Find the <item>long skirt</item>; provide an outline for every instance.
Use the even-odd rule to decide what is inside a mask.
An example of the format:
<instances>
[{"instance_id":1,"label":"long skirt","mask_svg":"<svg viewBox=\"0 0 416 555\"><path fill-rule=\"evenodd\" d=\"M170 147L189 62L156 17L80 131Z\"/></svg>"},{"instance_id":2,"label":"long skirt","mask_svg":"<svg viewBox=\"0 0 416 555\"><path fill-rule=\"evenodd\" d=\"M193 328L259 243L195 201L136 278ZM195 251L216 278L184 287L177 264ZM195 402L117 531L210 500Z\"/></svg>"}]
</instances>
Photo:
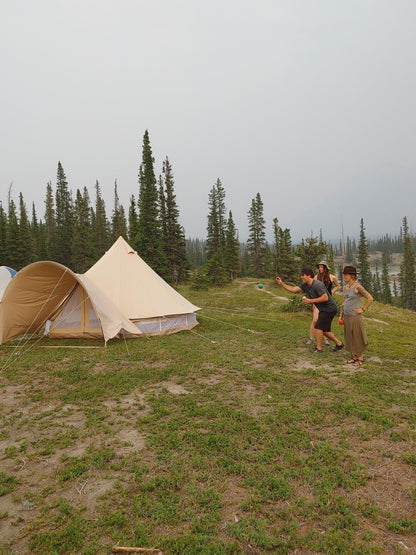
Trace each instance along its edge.
<instances>
[{"instance_id":1,"label":"long skirt","mask_svg":"<svg viewBox=\"0 0 416 555\"><path fill-rule=\"evenodd\" d=\"M363 320L360 314L353 316L348 316L344 315L344 341L346 350L350 352L353 355L360 357L362 356L365 348L368 344L368 342Z\"/></svg>"}]
</instances>

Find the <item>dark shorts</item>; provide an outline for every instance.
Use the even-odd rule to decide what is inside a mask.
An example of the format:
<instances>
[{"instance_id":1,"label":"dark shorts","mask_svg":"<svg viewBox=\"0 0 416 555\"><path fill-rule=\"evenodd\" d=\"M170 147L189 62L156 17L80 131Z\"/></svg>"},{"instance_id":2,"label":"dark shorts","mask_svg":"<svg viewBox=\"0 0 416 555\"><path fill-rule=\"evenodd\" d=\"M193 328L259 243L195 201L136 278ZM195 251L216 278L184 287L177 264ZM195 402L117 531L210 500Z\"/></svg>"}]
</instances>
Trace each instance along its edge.
<instances>
[{"instance_id":1,"label":"dark shorts","mask_svg":"<svg viewBox=\"0 0 416 555\"><path fill-rule=\"evenodd\" d=\"M335 311L331 312L323 311L319 311L319 314L317 322L315 324L315 329L318 329L323 331L324 332L330 332L331 330L331 323L337 312Z\"/></svg>"}]
</instances>

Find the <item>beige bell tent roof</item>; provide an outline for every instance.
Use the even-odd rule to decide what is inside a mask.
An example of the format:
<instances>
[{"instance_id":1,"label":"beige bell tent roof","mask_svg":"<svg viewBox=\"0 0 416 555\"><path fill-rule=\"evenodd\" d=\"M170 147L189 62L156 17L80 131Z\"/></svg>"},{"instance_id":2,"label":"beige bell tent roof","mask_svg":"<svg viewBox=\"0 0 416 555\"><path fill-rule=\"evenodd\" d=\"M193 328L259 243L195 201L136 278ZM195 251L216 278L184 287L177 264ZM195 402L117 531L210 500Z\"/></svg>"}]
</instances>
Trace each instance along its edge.
<instances>
[{"instance_id":1,"label":"beige bell tent roof","mask_svg":"<svg viewBox=\"0 0 416 555\"><path fill-rule=\"evenodd\" d=\"M76 274L66 267L56 262L47 261L33 263L20 270L9 284L4 294L0 308L0 344L23 334L39 334L47 322L53 322L63 311L77 291L79 301L72 309L72 327L65 327L56 333L56 337L102 337L106 341L124 331L130 334L141 335L142 333L114 304L111 300L102 294L95 286L82 276Z\"/></svg>"},{"instance_id":2,"label":"beige bell tent roof","mask_svg":"<svg viewBox=\"0 0 416 555\"><path fill-rule=\"evenodd\" d=\"M114 302L119 309L133 321L141 319L178 315L192 313L200 309L182 296L168 284L153 270L146 263L120 235L113 246L83 275Z\"/></svg>"}]
</instances>

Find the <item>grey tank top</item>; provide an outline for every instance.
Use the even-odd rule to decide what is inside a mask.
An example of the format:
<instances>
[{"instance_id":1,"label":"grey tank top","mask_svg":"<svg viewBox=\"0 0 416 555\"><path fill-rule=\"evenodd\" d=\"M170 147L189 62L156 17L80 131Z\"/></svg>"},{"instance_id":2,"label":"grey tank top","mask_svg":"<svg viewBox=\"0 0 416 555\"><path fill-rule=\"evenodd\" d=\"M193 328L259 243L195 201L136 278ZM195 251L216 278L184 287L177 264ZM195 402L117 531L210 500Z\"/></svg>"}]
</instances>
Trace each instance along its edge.
<instances>
[{"instance_id":1,"label":"grey tank top","mask_svg":"<svg viewBox=\"0 0 416 555\"><path fill-rule=\"evenodd\" d=\"M361 295L360 293L356 294L356 288L359 282L355 282L354 287L350 289L345 286L344 289L344 314L347 316L358 316L358 314L354 312L354 309L359 308Z\"/></svg>"}]
</instances>

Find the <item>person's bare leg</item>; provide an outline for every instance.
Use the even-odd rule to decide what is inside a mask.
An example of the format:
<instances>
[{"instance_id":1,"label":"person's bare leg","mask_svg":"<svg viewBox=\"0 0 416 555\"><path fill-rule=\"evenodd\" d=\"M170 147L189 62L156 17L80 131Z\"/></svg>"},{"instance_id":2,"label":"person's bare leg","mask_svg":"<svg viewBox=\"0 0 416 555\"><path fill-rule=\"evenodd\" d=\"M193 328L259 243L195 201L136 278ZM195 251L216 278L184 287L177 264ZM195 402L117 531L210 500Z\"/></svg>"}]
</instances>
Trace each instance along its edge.
<instances>
[{"instance_id":1,"label":"person's bare leg","mask_svg":"<svg viewBox=\"0 0 416 555\"><path fill-rule=\"evenodd\" d=\"M319 311L315 305L314 304L312 309L313 311L313 316L310 328L309 340L313 340L315 336L315 325L319 315Z\"/></svg>"},{"instance_id":2,"label":"person's bare leg","mask_svg":"<svg viewBox=\"0 0 416 555\"><path fill-rule=\"evenodd\" d=\"M315 329L316 335L316 347L318 350L322 350L323 335L324 335L322 330L318 329Z\"/></svg>"},{"instance_id":3,"label":"person's bare leg","mask_svg":"<svg viewBox=\"0 0 416 555\"><path fill-rule=\"evenodd\" d=\"M323 335L332 341L338 346L342 344L342 342L331 332L323 332Z\"/></svg>"}]
</instances>

